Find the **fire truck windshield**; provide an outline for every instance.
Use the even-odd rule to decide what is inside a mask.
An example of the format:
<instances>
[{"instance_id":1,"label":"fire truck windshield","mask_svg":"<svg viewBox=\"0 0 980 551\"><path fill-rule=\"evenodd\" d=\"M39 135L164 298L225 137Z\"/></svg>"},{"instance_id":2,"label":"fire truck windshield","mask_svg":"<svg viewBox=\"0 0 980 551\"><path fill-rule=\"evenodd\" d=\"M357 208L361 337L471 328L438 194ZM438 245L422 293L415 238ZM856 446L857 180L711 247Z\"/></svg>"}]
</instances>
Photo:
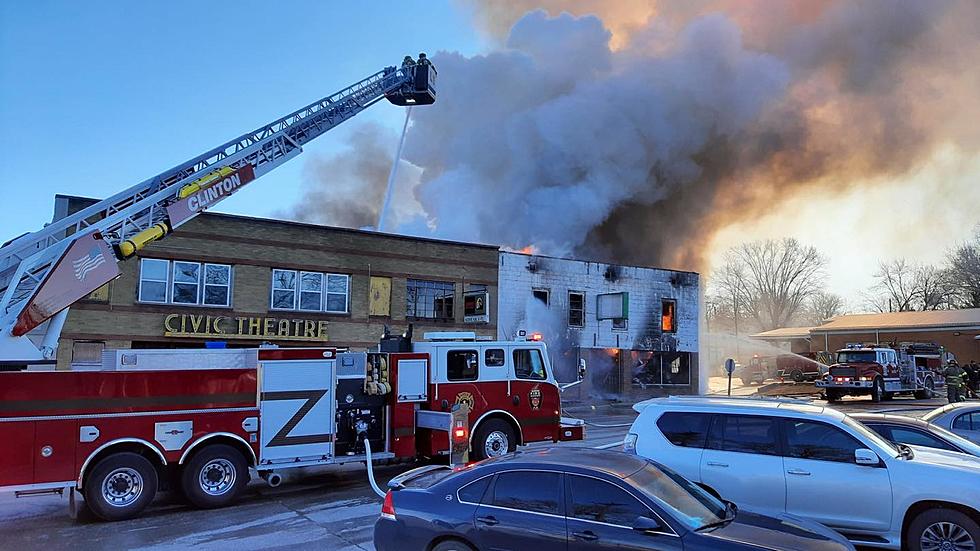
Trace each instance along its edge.
<instances>
[{"instance_id":1,"label":"fire truck windshield","mask_svg":"<svg viewBox=\"0 0 980 551\"><path fill-rule=\"evenodd\" d=\"M870 363L876 361L876 353L873 351L863 351L849 350L847 351L840 351L837 355L837 363Z\"/></svg>"}]
</instances>

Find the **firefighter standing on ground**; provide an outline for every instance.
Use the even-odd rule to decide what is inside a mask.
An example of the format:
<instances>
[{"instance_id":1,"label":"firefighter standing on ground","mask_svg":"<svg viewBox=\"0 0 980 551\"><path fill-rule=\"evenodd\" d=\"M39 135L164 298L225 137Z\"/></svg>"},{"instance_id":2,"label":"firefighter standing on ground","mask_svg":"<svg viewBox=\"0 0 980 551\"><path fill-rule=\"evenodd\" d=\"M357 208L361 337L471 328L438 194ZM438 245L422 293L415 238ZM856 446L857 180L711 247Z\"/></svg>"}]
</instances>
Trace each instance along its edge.
<instances>
[{"instance_id":1,"label":"firefighter standing on ground","mask_svg":"<svg viewBox=\"0 0 980 551\"><path fill-rule=\"evenodd\" d=\"M966 375L965 379L966 385L966 397L980 398L980 366L974 361L972 361L965 366Z\"/></svg>"},{"instance_id":2,"label":"firefighter standing on ground","mask_svg":"<svg viewBox=\"0 0 980 551\"><path fill-rule=\"evenodd\" d=\"M950 360L944 372L944 376L946 380L948 402L953 403L961 401L963 392L962 387L964 383L964 377L966 373L954 360Z\"/></svg>"}]
</instances>

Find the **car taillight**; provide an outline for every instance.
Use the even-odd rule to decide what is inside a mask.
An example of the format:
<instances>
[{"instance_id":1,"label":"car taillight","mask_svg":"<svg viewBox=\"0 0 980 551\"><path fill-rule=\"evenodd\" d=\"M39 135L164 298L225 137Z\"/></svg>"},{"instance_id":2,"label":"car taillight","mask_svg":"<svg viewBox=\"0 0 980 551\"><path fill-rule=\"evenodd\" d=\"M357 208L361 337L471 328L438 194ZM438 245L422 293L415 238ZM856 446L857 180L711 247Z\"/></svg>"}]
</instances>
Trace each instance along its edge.
<instances>
[{"instance_id":1,"label":"car taillight","mask_svg":"<svg viewBox=\"0 0 980 551\"><path fill-rule=\"evenodd\" d=\"M386 493L381 512L381 517L391 520L396 520L395 508L393 504L393 494L391 490Z\"/></svg>"},{"instance_id":2,"label":"car taillight","mask_svg":"<svg viewBox=\"0 0 980 551\"><path fill-rule=\"evenodd\" d=\"M636 443L638 438L638 434L628 433L624 440L623 448L624 452L629 453L636 453Z\"/></svg>"}]
</instances>

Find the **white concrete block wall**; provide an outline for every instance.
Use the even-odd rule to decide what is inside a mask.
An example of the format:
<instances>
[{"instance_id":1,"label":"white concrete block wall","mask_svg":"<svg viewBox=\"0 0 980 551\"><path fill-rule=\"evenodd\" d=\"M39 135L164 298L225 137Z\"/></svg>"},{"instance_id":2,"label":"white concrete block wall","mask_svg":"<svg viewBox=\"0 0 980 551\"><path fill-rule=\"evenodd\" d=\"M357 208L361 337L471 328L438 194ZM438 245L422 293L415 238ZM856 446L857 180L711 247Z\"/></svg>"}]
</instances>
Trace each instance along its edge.
<instances>
[{"instance_id":1,"label":"white concrete block wall","mask_svg":"<svg viewBox=\"0 0 980 551\"><path fill-rule=\"evenodd\" d=\"M513 338L518 330L539 331L546 334L546 340L568 328L568 291L585 292L585 328L573 328L567 333L582 348L616 348L638 350L672 350L698 353L699 287L699 274L661 269L611 265L619 274L613 281L605 277L609 264L577 260L561 259L501 251L498 286L498 337L505 339ZM627 331L612 330L612 320L596 320L597 298L599 294L629 292L629 318ZM677 332L673 334L660 334L661 299L676 300ZM533 300L532 289L549 289L550 303L546 310ZM533 271L527 268L532 260L537 268Z\"/></svg>"}]
</instances>

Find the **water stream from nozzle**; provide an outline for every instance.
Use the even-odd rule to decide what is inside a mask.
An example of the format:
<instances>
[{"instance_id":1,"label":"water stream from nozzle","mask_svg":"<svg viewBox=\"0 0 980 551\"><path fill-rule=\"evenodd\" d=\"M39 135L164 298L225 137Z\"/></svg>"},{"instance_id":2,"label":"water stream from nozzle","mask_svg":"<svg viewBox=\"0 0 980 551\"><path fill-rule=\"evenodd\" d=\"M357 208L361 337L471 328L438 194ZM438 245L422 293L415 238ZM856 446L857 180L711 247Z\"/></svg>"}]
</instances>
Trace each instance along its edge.
<instances>
[{"instance_id":1,"label":"water stream from nozzle","mask_svg":"<svg viewBox=\"0 0 980 551\"><path fill-rule=\"evenodd\" d=\"M386 191L382 207L379 216L377 227L377 232L385 231L385 223L387 219L391 198L392 197L403 147L412 110L410 105L406 110L406 115L401 135L387 183Z\"/></svg>"}]
</instances>

